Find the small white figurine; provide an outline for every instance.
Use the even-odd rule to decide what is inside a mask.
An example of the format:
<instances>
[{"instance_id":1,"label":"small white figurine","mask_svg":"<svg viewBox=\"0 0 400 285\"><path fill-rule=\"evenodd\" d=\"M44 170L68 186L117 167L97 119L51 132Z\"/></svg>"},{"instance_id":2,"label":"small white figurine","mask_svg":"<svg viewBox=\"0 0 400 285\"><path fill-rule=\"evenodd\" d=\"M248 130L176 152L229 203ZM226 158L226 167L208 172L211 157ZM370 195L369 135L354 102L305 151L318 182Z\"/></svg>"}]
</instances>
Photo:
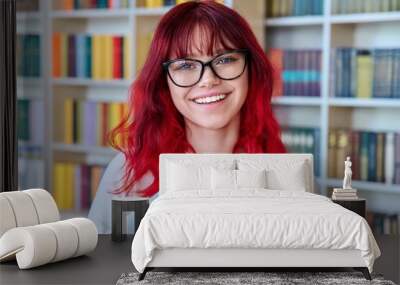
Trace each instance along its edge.
<instances>
[{"instance_id":1,"label":"small white figurine","mask_svg":"<svg viewBox=\"0 0 400 285\"><path fill-rule=\"evenodd\" d=\"M352 169L351 171L352 161L351 163L350 158L349 155L346 159L345 164L344 178L343 183L343 189L352 189L351 185Z\"/></svg>"}]
</instances>

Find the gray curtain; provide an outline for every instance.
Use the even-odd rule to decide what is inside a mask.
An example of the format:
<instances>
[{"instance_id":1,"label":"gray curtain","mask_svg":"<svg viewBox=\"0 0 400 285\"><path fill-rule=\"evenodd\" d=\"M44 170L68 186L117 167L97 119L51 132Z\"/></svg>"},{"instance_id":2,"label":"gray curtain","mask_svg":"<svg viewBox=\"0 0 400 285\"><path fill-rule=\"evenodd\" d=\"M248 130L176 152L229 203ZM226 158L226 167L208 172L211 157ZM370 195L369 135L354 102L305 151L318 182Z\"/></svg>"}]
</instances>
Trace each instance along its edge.
<instances>
[{"instance_id":1,"label":"gray curtain","mask_svg":"<svg viewBox=\"0 0 400 285\"><path fill-rule=\"evenodd\" d=\"M7 191L15 191L18 187L18 171L16 117L16 78L15 55L16 21L16 5L15 0L0 0L0 192Z\"/></svg>"}]
</instances>

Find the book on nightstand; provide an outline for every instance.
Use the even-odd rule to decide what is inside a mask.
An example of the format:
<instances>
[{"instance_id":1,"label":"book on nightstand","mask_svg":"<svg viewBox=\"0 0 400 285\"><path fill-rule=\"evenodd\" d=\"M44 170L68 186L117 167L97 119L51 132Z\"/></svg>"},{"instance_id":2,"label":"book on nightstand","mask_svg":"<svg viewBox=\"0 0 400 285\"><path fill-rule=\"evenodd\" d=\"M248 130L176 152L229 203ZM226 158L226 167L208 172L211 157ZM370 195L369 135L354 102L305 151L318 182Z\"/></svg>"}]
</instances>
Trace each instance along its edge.
<instances>
[{"instance_id":1,"label":"book on nightstand","mask_svg":"<svg viewBox=\"0 0 400 285\"><path fill-rule=\"evenodd\" d=\"M332 195L332 199L335 200L358 200L357 189L350 189L334 188Z\"/></svg>"}]
</instances>

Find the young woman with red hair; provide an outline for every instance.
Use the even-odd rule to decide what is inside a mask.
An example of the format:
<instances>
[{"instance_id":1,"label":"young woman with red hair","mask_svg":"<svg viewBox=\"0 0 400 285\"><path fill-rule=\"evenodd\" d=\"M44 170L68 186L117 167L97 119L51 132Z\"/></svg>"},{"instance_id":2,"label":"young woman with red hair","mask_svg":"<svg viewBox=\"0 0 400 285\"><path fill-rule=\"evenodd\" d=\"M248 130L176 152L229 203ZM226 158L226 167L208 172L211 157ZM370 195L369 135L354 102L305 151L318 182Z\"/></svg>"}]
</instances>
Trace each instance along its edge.
<instances>
[{"instance_id":1,"label":"young woman with red hair","mask_svg":"<svg viewBox=\"0 0 400 285\"><path fill-rule=\"evenodd\" d=\"M273 115L271 104L273 73L271 65L246 20L231 8L213 1L195 1L177 5L162 17L155 32L146 61L132 86L129 101L129 115L112 133L113 146L120 151L106 169L90 211L89 216L96 224L100 233L111 233L111 194L126 195L152 196L158 192L158 166L160 153L281 153L286 151L280 137L279 126ZM127 136L127 144L123 146L116 144L119 136Z\"/></svg>"}]
</instances>

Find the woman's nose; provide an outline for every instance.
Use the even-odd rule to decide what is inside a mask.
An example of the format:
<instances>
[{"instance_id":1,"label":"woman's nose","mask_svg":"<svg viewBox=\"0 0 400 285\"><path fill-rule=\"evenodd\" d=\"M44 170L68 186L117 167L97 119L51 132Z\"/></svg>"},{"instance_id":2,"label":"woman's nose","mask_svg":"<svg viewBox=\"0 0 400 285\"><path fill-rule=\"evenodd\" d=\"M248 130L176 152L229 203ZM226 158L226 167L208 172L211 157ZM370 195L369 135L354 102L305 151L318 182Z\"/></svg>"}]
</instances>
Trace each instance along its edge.
<instances>
[{"instance_id":1,"label":"woman's nose","mask_svg":"<svg viewBox=\"0 0 400 285\"><path fill-rule=\"evenodd\" d=\"M199 85L201 87L205 86L216 85L220 83L220 78L217 77L214 73L210 66L206 66L204 70L204 72L200 80Z\"/></svg>"}]
</instances>

